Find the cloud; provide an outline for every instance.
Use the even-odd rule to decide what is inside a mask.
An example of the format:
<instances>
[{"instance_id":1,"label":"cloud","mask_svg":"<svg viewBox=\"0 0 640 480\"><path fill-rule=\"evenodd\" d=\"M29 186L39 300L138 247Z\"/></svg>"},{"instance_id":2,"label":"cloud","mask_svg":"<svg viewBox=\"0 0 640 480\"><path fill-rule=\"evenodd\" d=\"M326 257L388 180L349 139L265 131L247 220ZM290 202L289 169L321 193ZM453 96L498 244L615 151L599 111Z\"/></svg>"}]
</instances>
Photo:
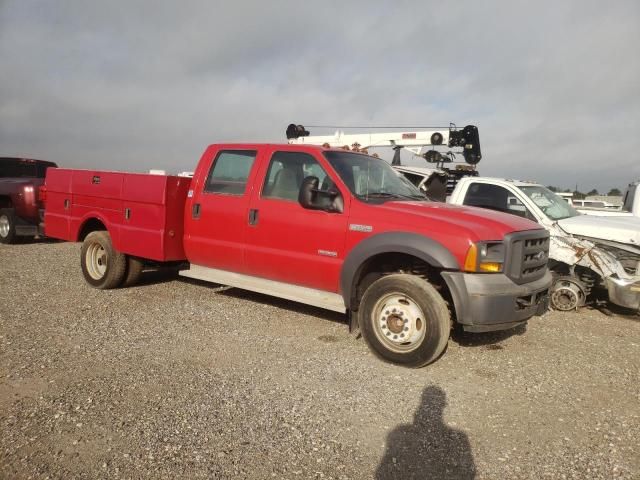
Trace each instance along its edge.
<instances>
[{"instance_id":1,"label":"cloud","mask_svg":"<svg viewBox=\"0 0 640 480\"><path fill-rule=\"evenodd\" d=\"M639 148L640 62L634 49L640 39L640 8L635 0L612 2L605 8L593 1L572 1L550 4L520 1L466 2L324 2L177 2L119 1L95 3L78 1L54 2L6 0L0 4L0 144L4 155L20 155L51 159L67 166L143 171L153 167L176 171L192 169L205 145L219 141L283 141L287 123L397 125L478 124L484 157L480 165L481 174L539 180L546 184L622 189L631 178L640 177Z\"/></svg>"}]
</instances>

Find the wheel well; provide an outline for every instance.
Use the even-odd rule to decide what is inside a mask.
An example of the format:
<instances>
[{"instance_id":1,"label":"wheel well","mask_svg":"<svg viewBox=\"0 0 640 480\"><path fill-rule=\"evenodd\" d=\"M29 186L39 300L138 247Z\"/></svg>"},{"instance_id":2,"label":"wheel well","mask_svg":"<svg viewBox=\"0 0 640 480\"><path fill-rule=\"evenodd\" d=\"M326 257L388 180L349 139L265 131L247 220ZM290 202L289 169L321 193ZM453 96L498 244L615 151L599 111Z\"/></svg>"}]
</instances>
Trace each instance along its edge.
<instances>
[{"instance_id":1,"label":"wheel well","mask_svg":"<svg viewBox=\"0 0 640 480\"><path fill-rule=\"evenodd\" d=\"M434 267L418 257L408 254L392 252L375 255L371 257L364 262L357 270L353 280L350 303L352 310L356 310L364 293L369 286L378 279L386 275L397 273L406 273L419 276L427 280L442 296L448 304L453 315L455 310L450 292L446 283L440 274L441 269Z\"/></svg>"},{"instance_id":2,"label":"wheel well","mask_svg":"<svg viewBox=\"0 0 640 480\"><path fill-rule=\"evenodd\" d=\"M7 196L0 196L0 208L10 208L13 206L12 203L11 198Z\"/></svg>"},{"instance_id":3,"label":"wheel well","mask_svg":"<svg viewBox=\"0 0 640 480\"><path fill-rule=\"evenodd\" d=\"M99 220L95 218L91 218L84 223L80 230L78 237L78 241L83 241L90 232L96 231L107 230L104 224Z\"/></svg>"},{"instance_id":4,"label":"wheel well","mask_svg":"<svg viewBox=\"0 0 640 480\"><path fill-rule=\"evenodd\" d=\"M577 280L579 280L584 291L585 295L589 295L594 287L598 285L602 278L601 274L597 272L593 269L585 266L577 265L570 265L564 262L556 261L550 261L549 267L555 278L562 276L569 276L573 277Z\"/></svg>"}]
</instances>

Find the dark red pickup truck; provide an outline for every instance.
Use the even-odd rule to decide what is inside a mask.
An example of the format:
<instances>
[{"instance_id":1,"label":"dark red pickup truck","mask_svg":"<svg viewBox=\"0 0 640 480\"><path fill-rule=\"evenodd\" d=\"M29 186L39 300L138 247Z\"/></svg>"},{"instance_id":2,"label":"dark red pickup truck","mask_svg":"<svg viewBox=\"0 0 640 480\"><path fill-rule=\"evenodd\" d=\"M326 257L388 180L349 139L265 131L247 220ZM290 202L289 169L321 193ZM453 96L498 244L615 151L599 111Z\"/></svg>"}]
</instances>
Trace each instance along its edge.
<instances>
[{"instance_id":1,"label":"dark red pickup truck","mask_svg":"<svg viewBox=\"0 0 640 480\"><path fill-rule=\"evenodd\" d=\"M0 243L13 243L19 236L35 236L39 234L40 214L42 207L39 197L39 187L44 183L45 173L48 168L56 167L55 163L46 161L8 157L0 157Z\"/></svg>"},{"instance_id":2,"label":"dark red pickup truck","mask_svg":"<svg viewBox=\"0 0 640 480\"><path fill-rule=\"evenodd\" d=\"M305 145L227 144L207 147L192 178L81 170L53 169L47 173L46 235L62 239L82 242L81 263L85 280L96 288L111 288L134 282L143 262L189 262L180 275L238 287L349 314L353 327L358 326L371 349L384 360L415 367L435 361L445 349L454 321L469 331L482 332L513 327L546 310L551 277L547 269L548 233L537 224L521 218L480 209L429 202L383 160L359 153Z\"/></svg>"}]
</instances>

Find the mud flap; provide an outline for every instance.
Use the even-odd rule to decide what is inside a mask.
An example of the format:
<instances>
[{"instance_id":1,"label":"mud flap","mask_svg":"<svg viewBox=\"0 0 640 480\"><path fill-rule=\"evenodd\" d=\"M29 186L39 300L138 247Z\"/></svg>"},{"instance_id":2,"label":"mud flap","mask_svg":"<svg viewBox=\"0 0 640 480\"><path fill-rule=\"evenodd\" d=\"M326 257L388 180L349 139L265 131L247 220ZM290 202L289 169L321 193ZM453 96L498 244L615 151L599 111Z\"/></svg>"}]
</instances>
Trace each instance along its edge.
<instances>
[{"instance_id":1,"label":"mud flap","mask_svg":"<svg viewBox=\"0 0 640 480\"><path fill-rule=\"evenodd\" d=\"M349 309L347 312L349 329L349 333L354 335L357 340L361 337L361 333L358 320L358 316L353 311Z\"/></svg>"}]
</instances>

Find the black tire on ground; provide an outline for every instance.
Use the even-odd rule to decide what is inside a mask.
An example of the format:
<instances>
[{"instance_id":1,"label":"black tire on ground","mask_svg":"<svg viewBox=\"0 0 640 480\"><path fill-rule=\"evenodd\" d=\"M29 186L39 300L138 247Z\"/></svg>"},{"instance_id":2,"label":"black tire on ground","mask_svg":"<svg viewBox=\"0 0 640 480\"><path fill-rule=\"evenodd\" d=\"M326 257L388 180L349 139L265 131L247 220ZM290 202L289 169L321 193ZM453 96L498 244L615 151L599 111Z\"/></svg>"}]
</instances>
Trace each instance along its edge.
<instances>
[{"instance_id":1,"label":"black tire on ground","mask_svg":"<svg viewBox=\"0 0 640 480\"><path fill-rule=\"evenodd\" d=\"M438 359L445 349L450 335L451 323L450 315L446 302L433 286L421 277L405 274L393 274L381 278L370 285L365 292L360 303L358 314L359 324L363 337L373 352L381 359L408 367L417 368L428 364Z\"/></svg>"},{"instance_id":2,"label":"black tire on ground","mask_svg":"<svg viewBox=\"0 0 640 480\"><path fill-rule=\"evenodd\" d=\"M81 250L81 265L83 274L86 281L95 288L102 289L110 289L115 288L121 285L125 277L127 262L125 255L115 250L112 245L109 233L105 231L95 231L88 234L83 243Z\"/></svg>"},{"instance_id":3,"label":"black tire on ground","mask_svg":"<svg viewBox=\"0 0 640 480\"><path fill-rule=\"evenodd\" d=\"M138 283L143 270L144 264L142 261L134 257L127 256L127 263L126 272L122 286L125 287L130 287Z\"/></svg>"},{"instance_id":4,"label":"black tire on ground","mask_svg":"<svg viewBox=\"0 0 640 480\"><path fill-rule=\"evenodd\" d=\"M0 209L0 243L9 244L16 243L17 239L16 230L16 221L15 212L13 208L7 208L3 209Z\"/></svg>"}]
</instances>

